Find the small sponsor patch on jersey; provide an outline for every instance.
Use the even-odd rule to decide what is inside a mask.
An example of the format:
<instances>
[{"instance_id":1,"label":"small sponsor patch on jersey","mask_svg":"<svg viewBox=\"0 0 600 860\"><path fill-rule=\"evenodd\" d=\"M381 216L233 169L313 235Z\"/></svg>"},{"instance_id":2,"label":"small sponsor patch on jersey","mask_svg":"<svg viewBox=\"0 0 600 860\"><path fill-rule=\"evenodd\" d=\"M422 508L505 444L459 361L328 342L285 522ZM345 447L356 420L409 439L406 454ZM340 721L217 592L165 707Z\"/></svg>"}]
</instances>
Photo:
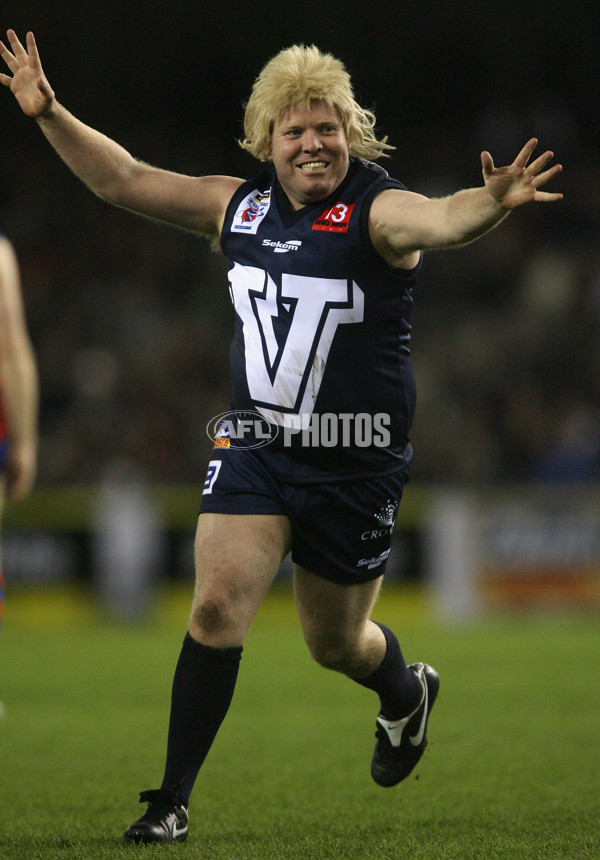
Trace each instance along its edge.
<instances>
[{"instance_id":1,"label":"small sponsor patch on jersey","mask_svg":"<svg viewBox=\"0 0 600 860\"><path fill-rule=\"evenodd\" d=\"M233 218L231 228L231 232L242 232L252 234L256 234L259 225L267 213L270 205L271 193L271 188L264 191L260 191L256 189L245 197L239 205Z\"/></svg>"},{"instance_id":2,"label":"small sponsor patch on jersey","mask_svg":"<svg viewBox=\"0 0 600 860\"><path fill-rule=\"evenodd\" d=\"M213 448L229 448L231 444L230 437L230 433L231 433L229 425L225 422L221 422L218 430L214 438L214 443Z\"/></svg>"},{"instance_id":3,"label":"small sponsor patch on jersey","mask_svg":"<svg viewBox=\"0 0 600 860\"><path fill-rule=\"evenodd\" d=\"M346 204L342 202L338 202L333 206L327 208L313 223L312 230L331 232L344 233L348 232L350 220L355 204Z\"/></svg>"},{"instance_id":4,"label":"small sponsor patch on jersey","mask_svg":"<svg viewBox=\"0 0 600 860\"><path fill-rule=\"evenodd\" d=\"M263 247L271 248L276 253L286 253L292 251L297 251L302 245L302 240L290 240L287 242L276 241L266 238L262 242Z\"/></svg>"}]
</instances>

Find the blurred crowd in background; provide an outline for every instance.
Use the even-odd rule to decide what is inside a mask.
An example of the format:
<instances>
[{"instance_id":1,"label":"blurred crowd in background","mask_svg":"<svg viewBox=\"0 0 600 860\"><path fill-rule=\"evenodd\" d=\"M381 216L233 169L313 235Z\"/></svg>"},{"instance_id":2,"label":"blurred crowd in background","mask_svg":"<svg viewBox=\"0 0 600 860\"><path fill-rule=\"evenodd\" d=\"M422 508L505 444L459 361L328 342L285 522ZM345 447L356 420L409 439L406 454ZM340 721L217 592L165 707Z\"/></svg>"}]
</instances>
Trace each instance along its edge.
<instances>
[{"instance_id":1,"label":"blurred crowd in background","mask_svg":"<svg viewBox=\"0 0 600 860\"><path fill-rule=\"evenodd\" d=\"M416 289L412 353L418 388L418 408L413 433L413 481L470 484L524 480L590 482L600 478L600 147L565 99L532 97L517 105L509 98L464 101L461 116L444 107L426 110L423 125L413 110L407 123L384 103L382 127L398 150L381 164L412 190L435 197L481 183L479 152L488 148L498 165L510 162L530 136L539 136L541 148L553 148L565 171L550 188L565 192L563 203L529 206L510 216L497 230L465 249L427 254ZM42 397L41 412L40 485L95 481L113 460L124 457L141 468L151 481L201 482L212 444L205 430L210 418L229 408L229 346L233 323L225 260L201 240L108 207L85 190L54 155L35 126L4 101L1 110L11 134L3 134L0 168L0 228L12 239L20 258L30 330L39 362ZM142 110L131 123L124 114L135 109L131 80L115 91L114 81L99 81L100 102L83 110L85 87L72 70L65 101L80 117L115 137L141 158L181 172L252 175L259 166L236 146L242 112L240 97L271 52L265 48L237 67L236 88L228 79L221 116L214 92L195 115L183 109L167 117L171 95L161 106L162 122ZM62 88L46 63L46 70L60 97L67 71L57 60ZM360 61L340 44L339 53L353 71ZM401 96L410 109L417 97L402 89ZM274 48L293 41L273 36ZM78 87L80 104L68 102Z\"/></svg>"}]
</instances>

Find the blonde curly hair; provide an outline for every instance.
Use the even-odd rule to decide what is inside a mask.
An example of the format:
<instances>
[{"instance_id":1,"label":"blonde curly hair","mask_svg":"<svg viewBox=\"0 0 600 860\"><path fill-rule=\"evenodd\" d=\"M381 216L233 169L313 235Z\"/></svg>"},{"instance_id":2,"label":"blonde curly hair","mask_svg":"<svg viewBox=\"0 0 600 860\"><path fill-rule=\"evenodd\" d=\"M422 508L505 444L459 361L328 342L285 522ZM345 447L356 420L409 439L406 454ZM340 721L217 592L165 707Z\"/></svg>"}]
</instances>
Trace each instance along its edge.
<instances>
[{"instance_id":1,"label":"blonde curly hair","mask_svg":"<svg viewBox=\"0 0 600 860\"><path fill-rule=\"evenodd\" d=\"M271 137L274 121L286 109L297 106L309 107L312 101L323 100L336 109L340 116L351 154L369 160L376 159L395 147L387 143L387 136L378 141L374 131L376 119L372 111L363 108L355 101L350 77L343 63L330 54L323 53L315 46L295 45L278 53L263 68L254 83L250 97L245 107L244 126L244 139L239 142L241 147L260 160L267 161L265 152Z\"/></svg>"}]
</instances>

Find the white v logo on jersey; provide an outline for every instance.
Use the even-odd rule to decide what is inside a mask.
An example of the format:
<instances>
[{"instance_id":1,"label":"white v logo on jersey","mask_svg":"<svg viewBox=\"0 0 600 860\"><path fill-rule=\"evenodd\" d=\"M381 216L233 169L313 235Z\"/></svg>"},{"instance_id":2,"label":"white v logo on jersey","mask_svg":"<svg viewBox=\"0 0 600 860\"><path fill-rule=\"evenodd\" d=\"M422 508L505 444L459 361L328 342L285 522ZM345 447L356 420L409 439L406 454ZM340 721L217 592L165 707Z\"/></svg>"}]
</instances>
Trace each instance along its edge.
<instances>
[{"instance_id":1,"label":"white v logo on jersey","mask_svg":"<svg viewBox=\"0 0 600 860\"><path fill-rule=\"evenodd\" d=\"M364 293L355 282L344 279L323 279L283 273L279 288L265 270L236 263L229 274L234 305L243 325L247 381L250 394L260 412L270 422L289 427L299 413L312 414L324 373L330 350L338 325L362 322L364 315Z\"/></svg>"}]
</instances>

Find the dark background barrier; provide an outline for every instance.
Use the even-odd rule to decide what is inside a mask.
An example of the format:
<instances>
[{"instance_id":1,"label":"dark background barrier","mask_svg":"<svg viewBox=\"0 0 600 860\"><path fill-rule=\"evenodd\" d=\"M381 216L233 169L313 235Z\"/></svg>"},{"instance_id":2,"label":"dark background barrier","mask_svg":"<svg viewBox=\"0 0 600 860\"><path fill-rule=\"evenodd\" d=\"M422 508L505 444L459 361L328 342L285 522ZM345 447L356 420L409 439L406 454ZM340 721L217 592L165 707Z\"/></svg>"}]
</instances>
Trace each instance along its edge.
<instances>
[{"instance_id":1,"label":"dark background barrier","mask_svg":"<svg viewBox=\"0 0 600 860\"><path fill-rule=\"evenodd\" d=\"M143 160L188 173L253 174L258 164L238 147L244 101L256 74L271 54L294 42L314 43L342 57L352 74L358 100L376 110L380 128L398 148L383 164L415 191L438 196L481 182L479 152L489 148L498 164L507 163L531 135L556 152L566 170L552 185L566 192L562 204L527 206L483 240L458 251L427 255L416 293L413 356L419 389L419 406L413 433L413 479L420 482L477 483L503 480L592 481L598 477L600 457L600 260L599 115L597 101L600 11L596 3L543 2L382 4L375 10L350 2L300 10L278 3L143 3L9 2L2 3L2 25L35 30L44 65L60 100L85 121L113 136ZM110 208L87 192L57 158L5 90L0 103L0 226L15 242L22 264L30 326L42 372L40 485L96 482L117 458L127 458L152 481L202 482L210 445L204 429L210 418L227 408L230 395L228 353L232 322L224 261L202 241Z\"/></svg>"}]
</instances>

